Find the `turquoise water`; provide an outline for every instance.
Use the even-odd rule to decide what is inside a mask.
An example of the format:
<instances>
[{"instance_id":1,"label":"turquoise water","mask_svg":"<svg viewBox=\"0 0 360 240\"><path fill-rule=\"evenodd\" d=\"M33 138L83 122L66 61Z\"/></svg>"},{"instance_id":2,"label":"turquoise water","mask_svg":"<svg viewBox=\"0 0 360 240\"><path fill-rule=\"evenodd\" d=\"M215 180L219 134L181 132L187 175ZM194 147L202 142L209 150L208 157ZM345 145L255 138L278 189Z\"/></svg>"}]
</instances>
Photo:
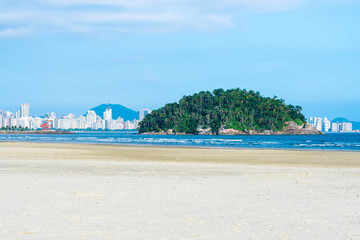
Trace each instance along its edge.
<instances>
[{"instance_id":1,"label":"turquoise water","mask_svg":"<svg viewBox=\"0 0 360 240\"><path fill-rule=\"evenodd\" d=\"M219 136L201 136L197 135L193 136L173 135L140 135L135 132L104 132L98 133L90 132L88 133L77 133L69 135L17 135L8 134L0 135L0 141L23 141L34 142L89 143L97 144L140 145L173 146L202 147L220 147L243 148L263 148L286 149L304 149L343 150L360 151L360 133L344 133L308 136Z\"/></svg>"}]
</instances>

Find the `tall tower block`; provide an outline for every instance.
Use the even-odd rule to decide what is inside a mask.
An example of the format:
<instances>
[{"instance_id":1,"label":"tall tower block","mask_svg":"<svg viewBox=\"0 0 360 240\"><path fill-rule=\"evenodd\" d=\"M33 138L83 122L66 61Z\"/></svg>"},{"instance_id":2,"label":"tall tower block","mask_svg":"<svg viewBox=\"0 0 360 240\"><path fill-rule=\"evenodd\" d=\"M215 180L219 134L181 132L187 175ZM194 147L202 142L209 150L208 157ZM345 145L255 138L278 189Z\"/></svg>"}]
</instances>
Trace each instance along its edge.
<instances>
[{"instance_id":1,"label":"tall tower block","mask_svg":"<svg viewBox=\"0 0 360 240\"><path fill-rule=\"evenodd\" d=\"M24 103L20 104L20 117L29 117L29 104L27 103Z\"/></svg>"}]
</instances>

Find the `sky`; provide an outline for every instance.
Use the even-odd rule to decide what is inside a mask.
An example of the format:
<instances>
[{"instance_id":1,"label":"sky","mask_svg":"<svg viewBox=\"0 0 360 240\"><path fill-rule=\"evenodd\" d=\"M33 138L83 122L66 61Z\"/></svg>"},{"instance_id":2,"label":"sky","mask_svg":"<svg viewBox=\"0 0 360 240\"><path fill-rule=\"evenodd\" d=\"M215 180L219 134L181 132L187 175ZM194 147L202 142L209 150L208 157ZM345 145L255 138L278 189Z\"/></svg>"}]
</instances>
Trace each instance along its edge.
<instances>
[{"instance_id":1,"label":"sky","mask_svg":"<svg viewBox=\"0 0 360 240\"><path fill-rule=\"evenodd\" d=\"M83 114L89 109L103 103L120 104L135 110L143 108L157 109L170 102L179 101L183 96L206 90L237 88L258 91L264 96L283 98L287 104L300 105L306 117L314 116L327 117L331 120L337 117L343 117L360 122L360 1L341 0L166 0L0 0L0 109L18 111L20 103L29 103L31 116L41 116L49 112L55 112L59 115L71 113L78 115Z\"/></svg>"}]
</instances>

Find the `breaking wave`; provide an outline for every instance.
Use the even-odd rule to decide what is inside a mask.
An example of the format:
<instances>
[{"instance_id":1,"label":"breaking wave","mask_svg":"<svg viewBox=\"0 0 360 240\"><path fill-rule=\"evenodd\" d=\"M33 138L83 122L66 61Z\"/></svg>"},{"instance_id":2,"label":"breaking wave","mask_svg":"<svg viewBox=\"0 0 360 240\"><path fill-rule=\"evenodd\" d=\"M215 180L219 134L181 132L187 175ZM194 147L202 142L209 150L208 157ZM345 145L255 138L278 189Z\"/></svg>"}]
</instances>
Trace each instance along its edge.
<instances>
[{"instance_id":1,"label":"breaking wave","mask_svg":"<svg viewBox=\"0 0 360 240\"><path fill-rule=\"evenodd\" d=\"M22 135L0 134L0 141L22 141L41 142L82 143L105 144L123 144L144 145L183 146L206 147L221 147L244 148L264 148L295 149L352 150L360 151L360 134L333 134L310 136L200 136L178 135L145 135L117 133L107 132L109 133L76 133L72 135Z\"/></svg>"}]
</instances>

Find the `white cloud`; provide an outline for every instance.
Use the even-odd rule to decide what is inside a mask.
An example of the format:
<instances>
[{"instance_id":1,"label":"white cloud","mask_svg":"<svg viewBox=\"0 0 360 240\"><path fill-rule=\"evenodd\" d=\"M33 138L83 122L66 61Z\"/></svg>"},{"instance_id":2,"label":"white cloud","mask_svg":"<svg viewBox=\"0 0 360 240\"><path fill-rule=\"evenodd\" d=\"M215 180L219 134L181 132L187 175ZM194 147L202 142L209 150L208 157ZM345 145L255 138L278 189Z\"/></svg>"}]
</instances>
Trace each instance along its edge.
<instances>
[{"instance_id":1,"label":"white cloud","mask_svg":"<svg viewBox=\"0 0 360 240\"><path fill-rule=\"evenodd\" d=\"M171 32L183 30L198 30L205 31L217 29L235 27L234 17L241 13L248 12L281 11L293 8L298 4L298 0L29 0L25 6L8 3L5 7L0 5L0 26L16 26L28 24L35 26L42 31L50 30L53 31L66 31L82 33L97 32ZM31 32L28 28L19 28L15 29L10 27L1 31L2 35L6 35L21 36Z\"/></svg>"},{"instance_id":2,"label":"white cloud","mask_svg":"<svg viewBox=\"0 0 360 240\"><path fill-rule=\"evenodd\" d=\"M38 1L49 4L60 6L92 5L104 6L121 7L136 10L165 9L183 9L212 10L250 11L277 11L289 9L300 4L300 0L38 0Z\"/></svg>"},{"instance_id":3,"label":"white cloud","mask_svg":"<svg viewBox=\"0 0 360 240\"><path fill-rule=\"evenodd\" d=\"M17 28L12 28L0 29L0 38L14 38L28 36L32 34L31 27L21 27Z\"/></svg>"},{"instance_id":4,"label":"white cloud","mask_svg":"<svg viewBox=\"0 0 360 240\"><path fill-rule=\"evenodd\" d=\"M298 4L298 0L36 0L43 3L58 5L91 5L116 6L139 9L165 7L177 7L181 6L194 7L202 7L213 6L225 8L237 7L246 8L251 8L254 10L259 10L268 9L277 10L292 7L297 4Z\"/></svg>"},{"instance_id":5,"label":"white cloud","mask_svg":"<svg viewBox=\"0 0 360 240\"><path fill-rule=\"evenodd\" d=\"M159 23L166 22L176 22L179 18L179 16L161 13L120 13L122 14L116 13L109 13L95 12L90 13L79 13L74 16L72 20L79 22L98 23L115 22L113 23L120 22L145 22L149 23L150 22L161 22Z\"/></svg>"}]
</instances>

